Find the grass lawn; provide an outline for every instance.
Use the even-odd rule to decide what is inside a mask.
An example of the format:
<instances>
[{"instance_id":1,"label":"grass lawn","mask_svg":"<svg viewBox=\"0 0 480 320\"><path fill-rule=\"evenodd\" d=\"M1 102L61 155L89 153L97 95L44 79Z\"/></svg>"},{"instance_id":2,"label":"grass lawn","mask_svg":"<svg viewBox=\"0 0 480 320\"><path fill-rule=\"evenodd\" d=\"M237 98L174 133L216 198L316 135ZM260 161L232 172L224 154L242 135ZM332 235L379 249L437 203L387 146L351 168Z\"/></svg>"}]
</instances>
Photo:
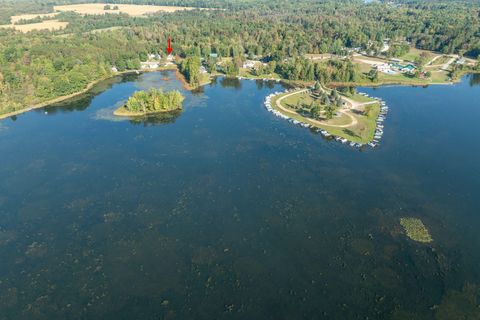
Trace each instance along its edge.
<instances>
[{"instance_id":1,"label":"grass lawn","mask_svg":"<svg viewBox=\"0 0 480 320\"><path fill-rule=\"evenodd\" d=\"M452 59L451 57L444 55L442 55L442 56L438 58L434 61L432 65L441 65L446 63L451 59Z\"/></svg>"},{"instance_id":2,"label":"grass lawn","mask_svg":"<svg viewBox=\"0 0 480 320\"><path fill-rule=\"evenodd\" d=\"M431 78L430 78L432 83L446 83L450 81L450 78L447 72L443 71L438 71L440 72L431 72Z\"/></svg>"},{"instance_id":3,"label":"grass lawn","mask_svg":"<svg viewBox=\"0 0 480 320\"><path fill-rule=\"evenodd\" d=\"M261 79L265 78L272 79L279 79L281 78L278 74L274 73L258 75L253 75L250 71L249 69L241 68L240 67L239 76L240 76L251 79Z\"/></svg>"},{"instance_id":4,"label":"grass lawn","mask_svg":"<svg viewBox=\"0 0 480 320\"><path fill-rule=\"evenodd\" d=\"M358 102L362 103L374 101L375 99L368 97L365 96L357 93L353 94L354 95L347 93L349 94L345 93L342 92L342 95L346 96L346 97Z\"/></svg>"},{"instance_id":5,"label":"grass lawn","mask_svg":"<svg viewBox=\"0 0 480 320\"><path fill-rule=\"evenodd\" d=\"M414 59L418 57L423 53L426 53L429 61L430 60L433 59L435 56L440 55L431 51L423 50L415 48L412 47L407 54L403 55L404 56L399 57L400 59L407 60L412 62L416 60Z\"/></svg>"},{"instance_id":6,"label":"grass lawn","mask_svg":"<svg viewBox=\"0 0 480 320\"><path fill-rule=\"evenodd\" d=\"M379 82L403 84L416 84L420 85L425 84L429 84L430 80L411 77L401 73L394 74L394 75L382 73L379 73Z\"/></svg>"},{"instance_id":7,"label":"grass lawn","mask_svg":"<svg viewBox=\"0 0 480 320\"><path fill-rule=\"evenodd\" d=\"M362 62L358 61L354 61L355 65L359 66L358 67L358 70L363 73L367 73L372 69L372 65Z\"/></svg>"}]
</instances>

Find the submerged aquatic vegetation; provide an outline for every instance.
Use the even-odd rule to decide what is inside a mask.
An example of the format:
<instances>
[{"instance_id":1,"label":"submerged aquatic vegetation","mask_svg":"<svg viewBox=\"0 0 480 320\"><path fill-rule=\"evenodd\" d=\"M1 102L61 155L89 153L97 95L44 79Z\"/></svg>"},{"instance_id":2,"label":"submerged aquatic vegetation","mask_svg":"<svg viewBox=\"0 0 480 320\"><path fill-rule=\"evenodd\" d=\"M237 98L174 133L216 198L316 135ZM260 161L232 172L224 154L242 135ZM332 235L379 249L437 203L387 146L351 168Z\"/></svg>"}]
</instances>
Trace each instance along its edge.
<instances>
[{"instance_id":1,"label":"submerged aquatic vegetation","mask_svg":"<svg viewBox=\"0 0 480 320\"><path fill-rule=\"evenodd\" d=\"M433 240L428 230L420 219L417 218L407 217L400 218L400 223L403 227L408 237L413 240L424 243L428 243L433 241Z\"/></svg>"},{"instance_id":2,"label":"submerged aquatic vegetation","mask_svg":"<svg viewBox=\"0 0 480 320\"><path fill-rule=\"evenodd\" d=\"M479 305L480 299L480 288L477 284L466 283L461 291L451 290L445 294L440 305L436 309L436 319L440 320L455 319L480 319L480 309Z\"/></svg>"}]
</instances>

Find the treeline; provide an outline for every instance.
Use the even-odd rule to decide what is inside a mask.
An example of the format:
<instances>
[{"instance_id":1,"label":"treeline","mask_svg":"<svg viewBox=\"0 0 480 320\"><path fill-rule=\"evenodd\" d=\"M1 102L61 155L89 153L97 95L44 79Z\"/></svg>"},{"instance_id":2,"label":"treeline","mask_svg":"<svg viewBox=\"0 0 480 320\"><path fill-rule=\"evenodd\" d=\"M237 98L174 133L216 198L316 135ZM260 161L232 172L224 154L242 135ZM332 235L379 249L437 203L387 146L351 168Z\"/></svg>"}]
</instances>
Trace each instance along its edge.
<instances>
[{"instance_id":1,"label":"treeline","mask_svg":"<svg viewBox=\"0 0 480 320\"><path fill-rule=\"evenodd\" d=\"M201 62L199 57L192 56L194 57L188 57L183 60L180 65L180 72L184 75L190 86L190 87L195 88L199 86L200 82L200 73L199 69L201 65Z\"/></svg>"},{"instance_id":2,"label":"treeline","mask_svg":"<svg viewBox=\"0 0 480 320\"><path fill-rule=\"evenodd\" d=\"M277 63L275 71L284 78L289 80L318 81L323 84L328 84L332 82L342 82L344 83L357 81L362 75L350 60L330 60L323 62L317 62L315 63L310 60L303 58L298 58L282 62Z\"/></svg>"}]
</instances>

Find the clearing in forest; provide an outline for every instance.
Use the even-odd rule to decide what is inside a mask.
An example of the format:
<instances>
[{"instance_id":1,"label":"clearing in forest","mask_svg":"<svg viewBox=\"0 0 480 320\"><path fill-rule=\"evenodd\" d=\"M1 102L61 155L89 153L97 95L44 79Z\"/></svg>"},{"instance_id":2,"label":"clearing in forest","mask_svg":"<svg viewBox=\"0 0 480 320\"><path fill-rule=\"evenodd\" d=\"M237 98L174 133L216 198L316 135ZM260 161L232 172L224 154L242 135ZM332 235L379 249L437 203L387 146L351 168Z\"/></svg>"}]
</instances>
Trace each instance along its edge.
<instances>
[{"instance_id":1,"label":"clearing in forest","mask_svg":"<svg viewBox=\"0 0 480 320\"><path fill-rule=\"evenodd\" d=\"M57 20L48 20L37 23L25 24L16 24L4 25L0 25L0 28L12 28L19 31L26 33L35 30L50 30L50 31L63 29L64 28L68 25L68 22L64 22Z\"/></svg>"},{"instance_id":2,"label":"clearing in forest","mask_svg":"<svg viewBox=\"0 0 480 320\"><path fill-rule=\"evenodd\" d=\"M10 19L12 24L16 24L17 23L21 20L31 20L39 17L43 19L54 18L59 13L41 13L39 14L27 14L12 16Z\"/></svg>"}]
</instances>

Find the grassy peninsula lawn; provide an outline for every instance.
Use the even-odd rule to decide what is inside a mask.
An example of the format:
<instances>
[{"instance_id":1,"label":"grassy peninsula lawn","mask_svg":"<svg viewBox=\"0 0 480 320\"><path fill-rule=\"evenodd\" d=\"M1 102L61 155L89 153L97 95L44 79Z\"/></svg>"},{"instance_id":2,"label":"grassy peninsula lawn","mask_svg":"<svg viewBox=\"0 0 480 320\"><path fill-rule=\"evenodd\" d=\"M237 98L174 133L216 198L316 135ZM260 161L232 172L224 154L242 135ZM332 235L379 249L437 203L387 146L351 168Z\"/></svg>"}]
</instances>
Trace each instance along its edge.
<instances>
[{"instance_id":1,"label":"grassy peninsula lawn","mask_svg":"<svg viewBox=\"0 0 480 320\"><path fill-rule=\"evenodd\" d=\"M281 94L272 98L272 108L288 116L293 119L309 124L312 126L325 130L332 135L341 137L353 142L365 144L373 140L376 127L376 120L380 112L380 104L375 100L358 94L348 95L339 95L341 104L331 112L333 113L331 117L327 117L328 108L320 103L317 95L311 90L305 89L299 91ZM320 111L311 111L315 104Z\"/></svg>"},{"instance_id":2,"label":"grassy peninsula lawn","mask_svg":"<svg viewBox=\"0 0 480 320\"><path fill-rule=\"evenodd\" d=\"M137 91L130 97L125 105L117 109L114 114L118 116L128 116L130 117L143 116L151 114L161 113L177 111L182 109L182 103L184 98L179 91L170 91L164 94L162 90L151 89L148 91Z\"/></svg>"}]
</instances>

